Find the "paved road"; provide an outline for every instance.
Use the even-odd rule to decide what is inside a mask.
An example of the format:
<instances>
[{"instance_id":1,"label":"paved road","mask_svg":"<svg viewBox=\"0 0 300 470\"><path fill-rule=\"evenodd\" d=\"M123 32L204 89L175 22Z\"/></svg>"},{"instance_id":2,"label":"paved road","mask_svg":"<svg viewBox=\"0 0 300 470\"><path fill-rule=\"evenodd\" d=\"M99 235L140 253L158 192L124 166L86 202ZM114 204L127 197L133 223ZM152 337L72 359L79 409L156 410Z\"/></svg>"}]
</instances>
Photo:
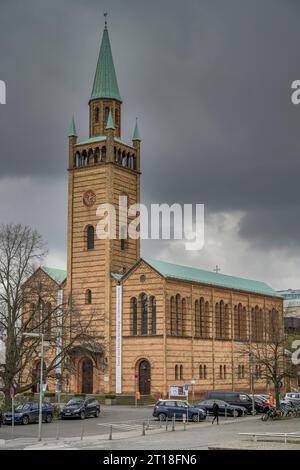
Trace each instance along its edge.
<instances>
[{"instance_id":1,"label":"paved road","mask_svg":"<svg viewBox=\"0 0 300 470\"><path fill-rule=\"evenodd\" d=\"M228 442L234 442L238 443L246 439L237 433L244 432L299 432L300 426L300 419L298 418L264 423L257 417L245 417L247 418L221 420L220 425L212 425L210 420L206 422L198 423L189 425L186 431L184 431L181 424L176 425L176 429L174 433L169 426L168 432L164 428L146 431L146 435L142 437L141 432L132 431L127 433L119 433L114 435L112 440L108 440L108 436L104 435L93 435L86 436L82 441L78 438L65 438L58 441L54 439L45 439L38 445L36 439L29 438L25 439L16 439L12 441L7 441L5 447L10 448L21 449L31 447L36 448L53 449L58 448L81 449L126 450L134 449L161 450L204 450L211 446ZM279 443L277 444L272 444L274 448L284 449L285 444ZM123 413L129 412L130 408L123 407ZM295 445L295 448L300 449L300 443ZM143 410L137 410L141 414Z\"/></svg>"},{"instance_id":2,"label":"paved road","mask_svg":"<svg viewBox=\"0 0 300 470\"><path fill-rule=\"evenodd\" d=\"M126 406L107 406L101 405L101 413L99 418L88 418L83 421L74 419L57 421L50 424L43 423L42 433L43 437L47 438L56 437L58 431L60 437L79 437L82 432L82 426L84 426L84 436L104 434L108 434L109 430L109 426L102 426L106 423L121 423L121 428L125 429L125 425L128 424L128 429L137 424L141 425L144 420L152 419L152 413L153 407L147 407L137 408ZM14 425L14 438L23 438L36 437L38 432L38 425L34 423L25 426L19 425ZM11 439L12 430L10 425L4 425L0 430L0 439Z\"/></svg>"}]
</instances>

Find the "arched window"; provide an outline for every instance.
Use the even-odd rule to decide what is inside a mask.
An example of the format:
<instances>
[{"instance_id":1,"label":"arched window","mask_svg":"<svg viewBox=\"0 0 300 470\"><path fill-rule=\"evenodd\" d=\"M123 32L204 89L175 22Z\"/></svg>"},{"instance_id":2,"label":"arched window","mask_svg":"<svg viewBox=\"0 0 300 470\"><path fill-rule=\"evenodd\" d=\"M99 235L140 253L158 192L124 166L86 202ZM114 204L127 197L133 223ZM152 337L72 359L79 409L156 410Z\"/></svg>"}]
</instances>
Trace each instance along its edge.
<instances>
[{"instance_id":1,"label":"arched window","mask_svg":"<svg viewBox=\"0 0 300 470\"><path fill-rule=\"evenodd\" d=\"M135 297L131 299L131 306L132 324L132 334L135 336L137 336L138 332L138 317L137 304L137 300Z\"/></svg>"},{"instance_id":2,"label":"arched window","mask_svg":"<svg viewBox=\"0 0 300 470\"><path fill-rule=\"evenodd\" d=\"M255 341L262 341L264 336L264 328L263 311L258 306L254 306L256 307L251 311L251 321L252 325L251 326L251 330L252 340Z\"/></svg>"},{"instance_id":3,"label":"arched window","mask_svg":"<svg viewBox=\"0 0 300 470\"><path fill-rule=\"evenodd\" d=\"M110 109L109 107L105 107L104 117L104 121L105 127L106 127L109 115Z\"/></svg>"},{"instance_id":4,"label":"arched window","mask_svg":"<svg viewBox=\"0 0 300 470\"><path fill-rule=\"evenodd\" d=\"M245 339L245 322L243 316L243 310L242 305L240 302L238 305L234 307L234 335L236 340L240 340Z\"/></svg>"},{"instance_id":5,"label":"arched window","mask_svg":"<svg viewBox=\"0 0 300 470\"><path fill-rule=\"evenodd\" d=\"M200 304L198 298L195 302L195 335L196 337L200 337Z\"/></svg>"},{"instance_id":6,"label":"arched window","mask_svg":"<svg viewBox=\"0 0 300 470\"><path fill-rule=\"evenodd\" d=\"M156 335L156 298L152 296L151 299L151 333L152 335Z\"/></svg>"},{"instance_id":7,"label":"arched window","mask_svg":"<svg viewBox=\"0 0 300 470\"><path fill-rule=\"evenodd\" d=\"M175 299L173 295L170 300L170 334L174 336L176 333L176 314L175 303Z\"/></svg>"},{"instance_id":8,"label":"arched window","mask_svg":"<svg viewBox=\"0 0 300 470\"><path fill-rule=\"evenodd\" d=\"M141 314L142 312L141 319L141 334L144 335L148 335L148 299L146 294L142 294L141 297Z\"/></svg>"},{"instance_id":9,"label":"arched window","mask_svg":"<svg viewBox=\"0 0 300 470\"><path fill-rule=\"evenodd\" d=\"M101 162L105 162L106 160L106 148L104 145L101 149Z\"/></svg>"},{"instance_id":10,"label":"arched window","mask_svg":"<svg viewBox=\"0 0 300 470\"><path fill-rule=\"evenodd\" d=\"M201 364L199 367L199 378L202 379L203 377L203 369Z\"/></svg>"},{"instance_id":11,"label":"arched window","mask_svg":"<svg viewBox=\"0 0 300 470\"><path fill-rule=\"evenodd\" d=\"M115 110L115 123L118 128L119 126L119 111L117 107Z\"/></svg>"},{"instance_id":12,"label":"arched window","mask_svg":"<svg viewBox=\"0 0 300 470\"><path fill-rule=\"evenodd\" d=\"M219 367L219 378L222 379L223 377L223 367L221 364Z\"/></svg>"},{"instance_id":13,"label":"arched window","mask_svg":"<svg viewBox=\"0 0 300 470\"><path fill-rule=\"evenodd\" d=\"M89 225L86 230L86 232L87 238L86 236L87 244L87 250L91 250L94 249L94 227L91 225Z\"/></svg>"},{"instance_id":14,"label":"arched window","mask_svg":"<svg viewBox=\"0 0 300 470\"><path fill-rule=\"evenodd\" d=\"M96 123L100 122L99 121L99 109L100 108L96 107L94 113L94 118Z\"/></svg>"},{"instance_id":15,"label":"arched window","mask_svg":"<svg viewBox=\"0 0 300 470\"><path fill-rule=\"evenodd\" d=\"M269 340L272 341L276 341L276 338L279 338L280 334L279 315L278 311L274 308L273 307L269 314Z\"/></svg>"},{"instance_id":16,"label":"arched window","mask_svg":"<svg viewBox=\"0 0 300 470\"><path fill-rule=\"evenodd\" d=\"M97 164L99 162L100 158L100 152L99 147L96 147L94 154L94 164Z\"/></svg>"},{"instance_id":17,"label":"arched window","mask_svg":"<svg viewBox=\"0 0 300 470\"><path fill-rule=\"evenodd\" d=\"M51 335L52 325L52 306L50 302L49 301L46 305L46 309L47 323L47 328L44 328L47 330L47 334L50 336Z\"/></svg>"},{"instance_id":18,"label":"arched window","mask_svg":"<svg viewBox=\"0 0 300 470\"><path fill-rule=\"evenodd\" d=\"M226 365L224 365L223 368L223 378L226 379L227 377L227 372Z\"/></svg>"},{"instance_id":19,"label":"arched window","mask_svg":"<svg viewBox=\"0 0 300 470\"><path fill-rule=\"evenodd\" d=\"M88 304L92 304L92 291L89 289L87 289L85 295L85 303Z\"/></svg>"},{"instance_id":20,"label":"arched window","mask_svg":"<svg viewBox=\"0 0 300 470\"><path fill-rule=\"evenodd\" d=\"M221 338L221 322L220 309L220 305L221 304L217 303L215 305L215 330L216 338Z\"/></svg>"},{"instance_id":21,"label":"arched window","mask_svg":"<svg viewBox=\"0 0 300 470\"><path fill-rule=\"evenodd\" d=\"M183 380L184 379L183 374L183 365L180 365L180 380Z\"/></svg>"},{"instance_id":22,"label":"arched window","mask_svg":"<svg viewBox=\"0 0 300 470\"><path fill-rule=\"evenodd\" d=\"M175 380L178 380L179 376L178 375L178 366L176 363L175 368Z\"/></svg>"},{"instance_id":23,"label":"arched window","mask_svg":"<svg viewBox=\"0 0 300 470\"><path fill-rule=\"evenodd\" d=\"M176 315L176 336L182 336L182 305L180 300L180 296L178 293L176 296Z\"/></svg>"}]
</instances>

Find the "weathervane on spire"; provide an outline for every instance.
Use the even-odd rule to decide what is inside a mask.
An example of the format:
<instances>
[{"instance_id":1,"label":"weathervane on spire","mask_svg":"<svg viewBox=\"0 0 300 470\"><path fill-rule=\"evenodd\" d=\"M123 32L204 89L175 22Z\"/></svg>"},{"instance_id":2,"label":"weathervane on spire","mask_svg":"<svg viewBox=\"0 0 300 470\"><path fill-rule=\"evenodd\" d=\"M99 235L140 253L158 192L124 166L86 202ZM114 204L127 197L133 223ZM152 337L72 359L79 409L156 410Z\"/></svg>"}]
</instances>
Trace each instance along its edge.
<instances>
[{"instance_id":1,"label":"weathervane on spire","mask_svg":"<svg viewBox=\"0 0 300 470\"><path fill-rule=\"evenodd\" d=\"M108 13L106 12L104 13L105 21L105 28L107 28L107 19Z\"/></svg>"}]
</instances>

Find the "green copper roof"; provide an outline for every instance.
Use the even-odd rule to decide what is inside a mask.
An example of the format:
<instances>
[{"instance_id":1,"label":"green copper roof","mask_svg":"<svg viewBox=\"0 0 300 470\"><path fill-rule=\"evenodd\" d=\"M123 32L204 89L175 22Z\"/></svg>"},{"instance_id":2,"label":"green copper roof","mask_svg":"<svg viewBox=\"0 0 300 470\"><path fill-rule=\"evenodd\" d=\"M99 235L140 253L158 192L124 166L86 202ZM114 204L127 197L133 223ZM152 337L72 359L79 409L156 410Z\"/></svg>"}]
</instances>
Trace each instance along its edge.
<instances>
[{"instance_id":1,"label":"green copper roof","mask_svg":"<svg viewBox=\"0 0 300 470\"><path fill-rule=\"evenodd\" d=\"M106 129L111 129L115 130L115 128L112 115L111 111L110 109L109 114L107 122Z\"/></svg>"},{"instance_id":2,"label":"green copper roof","mask_svg":"<svg viewBox=\"0 0 300 470\"><path fill-rule=\"evenodd\" d=\"M144 261L160 273L163 277L184 280L203 284L249 292L268 296L277 297L277 293L269 286L263 282L245 279L199 269L165 262L148 259L144 259Z\"/></svg>"},{"instance_id":3,"label":"green copper roof","mask_svg":"<svg viewBox=\"0 0 300 470\"><path fill-rule=\"evenodd\" d=\"M106 136L95 136L97 137L92 137L84 141L82 141L76 144L79 145L92 144L94 143L106 141Z\"/></svg>"},{"instance_id":4,"label":"green copper roof","mask_svg":"<svg viewBox=\"0 0 300 470\"><path fill-rule=\"evenodd\" d=\"M61 269L51 268L43 266L43 267L40 268L47 274L56 282L59 284L62 284L66 278L67 277L67 273L66 271Z\"/></svg>"},{"instance_id":5,"label":"green copper roof","mask_svg":"<svg viewBox=\"0 0 300 470\"><path fill-rule=\"evenodd\" d=\"M136 118L136 122L134 131L132 139L133 141L136 140L141 141L140 134L139 132L137 119Z\"/></svg>"},{"instance_id":6,"label":"green copper roof","mask_svg":"<svg viewBox=\"0 0 300 470\"><path fill-rule=\"evenodd\" d=\"M70 137L74 136L77 137L76 127L75 124L74 117L73 115L69 130L68 136Z\"/></svg>"},{"instance_id":7,"label":"green copper roof","mask_svg":"<svg viewBox=\"0 0 300 470\"><path fill-rule=\"evenodd\" d=\"M92 91L91 100L96 99L102 98L115 99L122 102L118 86L115 70L107 28L105 27L103 34L97 65Z\"/></svg>"}]
</instances>

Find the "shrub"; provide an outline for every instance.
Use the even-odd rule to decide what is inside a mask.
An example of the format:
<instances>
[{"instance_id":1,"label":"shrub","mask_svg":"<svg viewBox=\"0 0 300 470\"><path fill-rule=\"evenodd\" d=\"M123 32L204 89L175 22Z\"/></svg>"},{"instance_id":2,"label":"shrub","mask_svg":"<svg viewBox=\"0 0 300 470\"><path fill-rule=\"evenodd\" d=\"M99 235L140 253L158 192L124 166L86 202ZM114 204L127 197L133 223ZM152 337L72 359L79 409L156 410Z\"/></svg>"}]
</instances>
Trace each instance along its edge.
<instances>
[{"instance_id":1,"label":"shrub","mask_svg":"<svg viewBox=\"0 0 300 470\"><path fill-rule=\"evenodd\" d=\"M115 399L116 397L116 395L114 394L106 394L105 397L105 399Z\"/></svg>"}]
</instances>

